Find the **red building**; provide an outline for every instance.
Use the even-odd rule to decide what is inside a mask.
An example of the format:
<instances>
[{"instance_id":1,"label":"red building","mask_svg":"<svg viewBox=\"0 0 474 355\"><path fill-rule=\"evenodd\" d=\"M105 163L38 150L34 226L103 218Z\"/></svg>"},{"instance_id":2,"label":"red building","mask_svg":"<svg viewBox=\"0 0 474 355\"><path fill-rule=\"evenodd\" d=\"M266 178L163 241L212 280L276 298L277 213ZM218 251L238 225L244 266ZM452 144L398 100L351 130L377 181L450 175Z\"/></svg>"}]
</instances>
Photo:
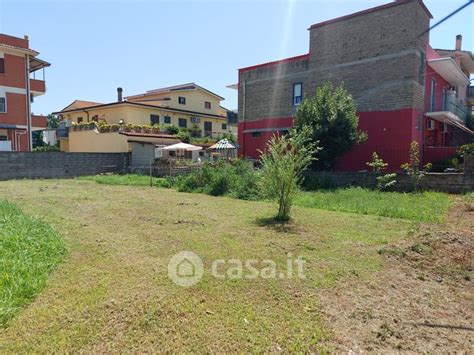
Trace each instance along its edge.
<instances>
[{"instance_id":1,"label":"red building","mask_svg":"<svg viewBox=\"0 0 474 355\"><path fill-rule=\"evenodd\" d=\"M39 53L29 48L29 40L27 36L21 38L0 34L0 151L30 151L32 146L32 132L46 128L46 117L32 114L31 105L35 97L45 93L44 68L50 66L50 64L38 58ZM43 75L37 78L37 73L41 70Z\"/></svg>"},{"instance_id":2,"label":"red building","mask_svg":"<svg viewBox=\"0 0 474 355\"><path fill-rule=\"evenodd\" d=\"M469 75L474 72L474 59L472 53L462 50L462 37L458 36L454 50L432 49L429 43L430 12L421 0L397 0L388 4L313 25L309 28L310 36L310 53L294 57L239 69L239 133L240 155L258 160L260 150L264 150L270 137L276 133L286 131L292 126L297 107L305 97L314 95L316 88L327 81L344 86L354 98L358 108L359 128L368 133L368 141L356 146L338 161L337 170L365 170L375 150L388 163L390 171L399 170L401 164L408 161L410 142L417 141L423 149L422 154L425 163L443 159L454 154L459 145L472 141L474 133L464 123L473 103L473 88L469 86Z\"/></svg>"}]
</instances>

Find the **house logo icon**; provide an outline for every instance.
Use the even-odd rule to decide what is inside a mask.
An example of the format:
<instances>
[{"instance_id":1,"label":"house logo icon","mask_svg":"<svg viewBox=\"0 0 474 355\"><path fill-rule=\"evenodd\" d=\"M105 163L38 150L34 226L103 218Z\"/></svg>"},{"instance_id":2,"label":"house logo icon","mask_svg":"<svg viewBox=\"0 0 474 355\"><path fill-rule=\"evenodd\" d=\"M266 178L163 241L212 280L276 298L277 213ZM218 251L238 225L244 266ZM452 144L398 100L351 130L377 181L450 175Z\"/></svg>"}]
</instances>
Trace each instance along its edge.
<instances>
[{"instance_id":1,"label":"house logo icon","mask_svg":"<svg viewBox=\"0 0 474 355\"><path fill-rule=\"evenodd\" d=\"M203 275L203 264L201 258L196 254L192 252L188 251L182 251L182 252L175 254L170 260L168 264L168 277L176 284L180 286L187 287L193 286L199 282Z\"/></svg>"}]
</instances>

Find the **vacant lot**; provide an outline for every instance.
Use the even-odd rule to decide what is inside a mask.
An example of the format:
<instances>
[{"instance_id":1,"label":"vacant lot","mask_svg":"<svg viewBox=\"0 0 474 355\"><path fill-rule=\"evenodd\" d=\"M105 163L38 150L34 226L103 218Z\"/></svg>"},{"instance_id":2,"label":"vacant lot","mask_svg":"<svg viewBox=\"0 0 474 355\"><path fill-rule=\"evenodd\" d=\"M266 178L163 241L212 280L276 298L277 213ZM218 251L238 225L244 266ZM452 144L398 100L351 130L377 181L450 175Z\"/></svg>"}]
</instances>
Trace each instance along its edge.
<instances>
[{"instance_id":1,"label":"vacant lot","mask_svg":"<svg viewBox=\"0 0 474 355\"><path fill-rule=\"evenodd\" d=\"M64 237L70 253L49 277L49 284L39 296L0 331L0 351L82 351L86 352L121 351L316 351L321 349L358 350L467 350L471 347L472 315L467 311L472 304L469 256L460 257L462 251L472 249L472 212L463 211L463 201L450 220L463 221L444 225L425 225L409 220L298 207L294 209L294 221L286 226L271 223L268 218L274 211L274 206L261 202L249 202L221 197L179 193L172 190L142 187L101 185L89 181L52 180L0 182L0 196L20 206L24 211L49 223ZM216 279L208 272L214 259L273 259L280 270L285 268L288 253L304 258L306 278L241 280ZM167 265L171 255L184 250L194 251L203 259L205 271L202 281L192 288L177 287L167 276ZM441 318L443 327L416 325L424 322L437 326Z\"/></svg>"}]
</instances>

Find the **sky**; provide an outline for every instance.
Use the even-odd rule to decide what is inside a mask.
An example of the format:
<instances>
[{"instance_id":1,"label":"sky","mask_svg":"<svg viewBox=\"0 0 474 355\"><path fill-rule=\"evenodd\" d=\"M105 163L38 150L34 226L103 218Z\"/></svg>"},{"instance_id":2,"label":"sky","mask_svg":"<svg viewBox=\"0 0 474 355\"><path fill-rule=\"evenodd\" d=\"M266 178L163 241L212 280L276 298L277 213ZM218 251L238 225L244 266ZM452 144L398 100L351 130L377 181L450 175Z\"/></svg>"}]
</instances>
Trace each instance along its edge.
<instances>
[{"instance_id":1,"label":"sky","mask_svg":"<svg viewBox=\"0 0 474 355\"><path fill-rule=\"evenodd\" d=\"M39 57L53 64L46 71L47 93L35 99L33 113L44 114L60 110L75 99L107 103L116 101L116 87L122 87L125 96L163 87L194 82L226 98L221 104L230 109L237 108L237 91L225 87L238 81L237 70L243 67L306 53L309 45L308 27L312 24L390 2L390 0L172 0L165 1L157 0L88 0L84 1L64 0L0 0L0 33L22 37L29 34L31 48L41 53ZM463 49L474 51L474 3L435 29L430 34L432 47L449 49L454 48L456 34L463 34ZM424 0L434 17L433 24L469 0Z\"/></svg>"}]
</instances>

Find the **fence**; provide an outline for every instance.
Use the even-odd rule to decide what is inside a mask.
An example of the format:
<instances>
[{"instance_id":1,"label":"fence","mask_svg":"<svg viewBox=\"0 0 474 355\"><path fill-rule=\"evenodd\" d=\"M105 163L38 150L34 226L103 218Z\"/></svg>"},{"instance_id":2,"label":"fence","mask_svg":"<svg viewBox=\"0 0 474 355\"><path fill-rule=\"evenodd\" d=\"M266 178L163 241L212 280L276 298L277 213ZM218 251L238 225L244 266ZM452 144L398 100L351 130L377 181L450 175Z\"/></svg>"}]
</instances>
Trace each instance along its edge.
<instances>
[{"instance_id":1,"label":"fence","mask_svg":"<svg viewBox=\"0 0 474 355\"><path fill-rule=\"evenodd\" d=\"M199 170L202 166L197 164L189 165L162 164L157 164L150 166L136 166L128 168L128 172L133 173L150 175L150 169L152 176L156 177L175 176L188 174L194 171Z\"/></svg>"}]
</instances>

